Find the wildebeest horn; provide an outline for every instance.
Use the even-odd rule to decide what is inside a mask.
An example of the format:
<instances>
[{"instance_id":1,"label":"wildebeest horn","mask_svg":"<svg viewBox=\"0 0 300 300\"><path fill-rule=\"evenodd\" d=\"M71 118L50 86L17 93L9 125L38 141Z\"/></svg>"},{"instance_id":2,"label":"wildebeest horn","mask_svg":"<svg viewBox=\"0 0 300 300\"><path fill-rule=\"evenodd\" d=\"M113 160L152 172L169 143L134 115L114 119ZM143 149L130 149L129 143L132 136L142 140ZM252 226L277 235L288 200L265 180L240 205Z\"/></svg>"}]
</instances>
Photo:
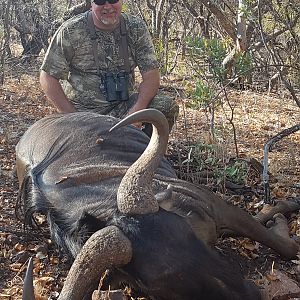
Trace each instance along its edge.
<instances>
[{"instance_id":1,"label":"wildebeest horn","mask_svg":"<svg viewBox=\"0 0 300 300\"><path fill-rule=\"evenodd\" d=\"M35 298L34 294L33 281L33 261L32 257L30 257L27 268L24 280L24 285L23 289L22 300L34 300Z\"/></svg>"},{"instance_id":2,"label":"wildebeest horn","mask_svg":"<svg viewBox=\"0 0 300 300\"><path fill-rule=\"evenodd\" d=\"M68 274L58 300L82 300L91 286L91 284L96 282L107 268L118 267L128 264L132 257L132 250L131 243L118 227L114 226L109 226L94 233L86 242L77 256ZM26 274L24 282L23 295L22 300L35 300L32 279L32 261L30 261Z\"/></svg>"},{"instance_id":3,"label":"wildebeest horn","mask_svg":"<svg viewBox=\"0 0 300 300\"><path fill-rule=\"evenodd\" d=\"M129 124L141 122L148 122L152 124L153 128L152 136L149 144L144 152L140 157L127 171L120 184L117 195L118 207L119 211L128 215L154 213L160 208L152 190L152 180L156 169L159 165L166 151L167 147L169 132L169 128L168 123L164 115L160 111L153 109L145 109L130 115L111 128L110 131Z\"/></svg>"},{"instance_id":4,"label":"wildebeest horn","mask_svg":"<svg viewBox=\"0 0 300 300\"><path fill-rule=\"evenodd\" d=\"M132 257L132 250L131 243L118 227L114 226L108 226L94 233L86 242L77 256L69 272L58 300L79 300L83 299L91 284L100 278L101 274L108 268L115 267L119 267L128 264Z\"/></svg>"}]
</instances>

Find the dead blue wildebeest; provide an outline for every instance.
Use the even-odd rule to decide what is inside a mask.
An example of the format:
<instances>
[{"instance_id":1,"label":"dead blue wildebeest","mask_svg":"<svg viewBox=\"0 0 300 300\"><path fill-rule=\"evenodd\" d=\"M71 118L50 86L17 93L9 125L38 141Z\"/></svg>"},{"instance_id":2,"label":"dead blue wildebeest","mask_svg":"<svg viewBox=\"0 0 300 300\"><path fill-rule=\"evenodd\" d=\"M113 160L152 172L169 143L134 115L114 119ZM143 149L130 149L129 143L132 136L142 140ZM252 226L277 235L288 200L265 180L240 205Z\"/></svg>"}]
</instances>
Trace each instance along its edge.
<instances>
[{"instance_id":1,"label":"dead blue wildebeest","mask_svg":"<svg viewBox=\"0 0 300 300\"><path fill-rule=\"evenodd\" d=\"M249 237L270 247L287 259L295 257L299 246L289 238L287 225L282 215L276 217L274 228L268 229L261 224L272 218L278 211L291 211L299 208L298 203L285 201L254 218L238 208L230 205L206 188L177 179L174 170L164 156L168 139L168 125L163 115L158 111L149 109L131 115L110 130L119 120L112 117L89 113L78 113L54 115L40 120L30 127L17 145L17 171L20 184L19 201L23 203L25 223L31 225L36 212L45 214L48 220L52 240L74 260L59 297L60 300L81 300L96 287L102 274L106 269L110 270L111 287L115 289L120 282L128 284L136 291L153 299L163 300L230 299L263 299L256 287L245 280L215 254L209 247L220 235L231 234ZM151 140L142 132L129 123L143 122L153 123L153 132ZM31 284L25 287L24 299L32 299Z\"/></svg>"}]
</instances>

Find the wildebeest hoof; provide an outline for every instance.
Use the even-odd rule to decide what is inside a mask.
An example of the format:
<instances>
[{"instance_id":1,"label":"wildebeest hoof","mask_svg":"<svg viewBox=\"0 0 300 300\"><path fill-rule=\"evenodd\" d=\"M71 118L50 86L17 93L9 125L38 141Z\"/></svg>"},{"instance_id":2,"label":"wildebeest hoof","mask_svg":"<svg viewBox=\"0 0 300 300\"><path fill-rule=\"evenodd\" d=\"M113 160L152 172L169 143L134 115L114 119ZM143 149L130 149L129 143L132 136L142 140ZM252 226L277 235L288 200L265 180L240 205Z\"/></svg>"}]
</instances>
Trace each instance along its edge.
<instances>
[{"instance_id":1,"label":"wildebeest hoof","mask_svg":"<svg viewBox=\"0 0 300 300\"><path fill-rule=\"evenodd\" d=\"M269 230L276 235L281 237L283 239L282 248L283 253L281 253L282 256L288 259L295 257L299 251L299 246L295 241L290 238L289 233L288 223L286 217L282 214L278 213L273 216L273 220L268 222L267 222L266 226L270 228Z\"/></svg>"},{"instance_id":2,"label":"wildebeest hoof","mask_svg":"<svg viewBox=\"0 0 300 300\"><path fill-rule=\"evenodd\" d=\"M270 230L279 235L286 238L289 238L289 229L287 224L287 220L283 214L279 213L278 213L273 216L273 220L269 220L266 224L267 227L271 229Z\"/></svg>"},{"instance_id":3,"label":"wildebeest hoof","mask_svg":"<svg viewBox=\"0 0 300 300\"><path fill-rule=\"evenodd\" d=\"M274 217L277 213L286 214L295 211L299 210L300 208L300 202L287 200L281 200L276 202L275 206L267 204L262 208L262 209L255 217L261 224L265 224Z\"/></svg>"}]
</instances>

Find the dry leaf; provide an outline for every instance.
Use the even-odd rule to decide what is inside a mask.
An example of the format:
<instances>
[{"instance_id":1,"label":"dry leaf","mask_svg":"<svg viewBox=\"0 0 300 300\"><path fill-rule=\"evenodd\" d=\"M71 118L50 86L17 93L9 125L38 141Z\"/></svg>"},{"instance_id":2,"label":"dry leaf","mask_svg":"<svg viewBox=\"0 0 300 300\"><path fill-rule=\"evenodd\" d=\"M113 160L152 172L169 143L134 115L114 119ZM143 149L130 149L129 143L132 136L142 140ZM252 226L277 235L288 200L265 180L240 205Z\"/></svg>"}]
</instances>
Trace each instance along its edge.
<instances>
[{"instance_id":1,"label":"dry leaf","mask_svg":"<svg viewBox=\"0 0 300 300\"><path fill-rule=\"evenodd\" d=\"M274 272L266 277L270 280L268 288L271 296L272 298L270 299L279 300L288 299L289 295L293 297L300 297L300 288L297 283L297 282L293 280L283 273L277 270L273 270L273 271Z\"/></svg>"},{"instance_id":2,"label":"dry leaf","mask_svg":"<svg viewBox=\"0 0 300 300\"><path fill-rule=\"evenodd\" d=\"M10 270L14 271L15 272L19 272L22 266L22 264L20 263L13 263L15 264L10 264L9 266Z\"/></svg>"},{"instance_id":3,"label":"dry leaf","mask_svg":"<svg viewBox=\"0 0 300 300\"><path fill-rule=\"evenodd\" d=\"M258 249L258 248L257 244L255 244L249 241L250 242L247 242L243 243L243 247L248 250L253 251Z\"/></svg>"},{"instance_id":4,"label":"dry leaf","mask_svg":"<svg viewBox=\"0 0 300 300\"><path fill-rule=\"evenodd\" d=\"M5 299L10 300L11 299L11 295L4 294L0 294L0 299L3 300L7 300Z\"/></svg>"},{"instance_id":5,"label":"dry leaf","mask_svg":"<svg viewBox=\"0 0 300 300\"><path fill-rule=\"evenodd\" d=\"M58 264L59 263L59 259L56 257L51 257L50 259L50 263L53 264Z\"/></svg>"},{"instance_id":6,"label":"dry leaf","mask_svg":"<svg viewBox=\"0 0 300 300\"><path fill-rule=\"evenodd\" d=\"M34 285L42 287L44 287L54 281L54 278L52 277L45 276L40 278L39 278L35 280L34 281Z\"/></svg>"},{"instance_id":7,"label":"dry leaf","mask_svg":"<svg viewBox=\"0 0 300 300\"><path fill-rule=\"evenodd\" d=\"M17 252L24 251L25 250L25 246L19 243L17 243L14 247L14 248Z\"/></svg>"}]
</instances>

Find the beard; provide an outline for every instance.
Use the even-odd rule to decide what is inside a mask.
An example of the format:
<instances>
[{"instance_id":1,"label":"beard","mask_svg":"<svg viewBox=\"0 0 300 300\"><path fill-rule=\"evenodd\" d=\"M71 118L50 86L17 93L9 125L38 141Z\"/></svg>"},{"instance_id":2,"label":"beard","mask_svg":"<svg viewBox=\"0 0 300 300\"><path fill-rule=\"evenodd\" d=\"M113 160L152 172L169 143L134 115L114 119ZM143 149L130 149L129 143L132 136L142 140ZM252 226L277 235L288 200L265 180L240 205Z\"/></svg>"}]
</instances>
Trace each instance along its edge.
<instances>
[{"instance_id":1,"label":"beard","mask_svg":"<svg viewBox=\"0 0 300 300\"><path fill-rule=\"evenodd\" d=\"M113 9L111 10L103 10L100 16L99 15L99 20L105 25L116 25L118 23L119 19L119 18L115 10Z\"/></svg>"},{"instance_id":2,"label":"beard","mask_svg":"<svg viewBox=\"0 0 300 300\"><path fill-rule=\"evenodd\" d=\"M100 17L101 22L105 25L113 25L117 24L118 20L118 18L117 17L113 18Z\"/></svg>"}]
</instances>

